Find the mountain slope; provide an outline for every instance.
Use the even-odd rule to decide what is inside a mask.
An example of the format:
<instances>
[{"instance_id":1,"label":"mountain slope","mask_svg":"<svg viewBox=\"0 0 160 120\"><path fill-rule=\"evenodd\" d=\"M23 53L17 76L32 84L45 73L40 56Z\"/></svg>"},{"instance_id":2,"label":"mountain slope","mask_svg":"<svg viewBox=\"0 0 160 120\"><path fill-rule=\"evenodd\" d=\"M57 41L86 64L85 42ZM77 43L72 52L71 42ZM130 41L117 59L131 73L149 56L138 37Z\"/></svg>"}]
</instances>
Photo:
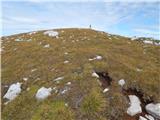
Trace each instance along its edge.
<instances>
[{"instance_id":1,"label":"mountain slope","mask_svg":"<svg viewBox=\"0 0 160 120\"><path fill-rule=\"evenodd\" d=\"M159 51L160 53L160 46L145 43L138 41L133 41L129 38L89 29L76 29L56 29L55 32L47 31L40 31L15 35L12 36L2 37L2 81L2 118L6 120L10 119L15 120L41 120L47 119L52 120L73 120L71 119L82 120L90 119L93 120L106 120L111 119L115 120L136 119L140 116L134 116L132 117L126 114L127 109L129 105L129 101L127 95L131 93L138 95L138 91L141 91L142 95L140 99L152 101L156 102L160 102L159 93L160 89L159 88L160 76L159 72L160 62ZM8 100L3 98L9 88L9 86L17 82L21 83L21 91L15 99L7 103ZM44 100L36 100L36 92L42 87L53 89L50 95ZM122 87L117 83L121 79L125 79L125 85ZM106 88L108 88L107 92L102 91ZM95 75L99 75L96 78Z\"/></svg>"}]
</instances>

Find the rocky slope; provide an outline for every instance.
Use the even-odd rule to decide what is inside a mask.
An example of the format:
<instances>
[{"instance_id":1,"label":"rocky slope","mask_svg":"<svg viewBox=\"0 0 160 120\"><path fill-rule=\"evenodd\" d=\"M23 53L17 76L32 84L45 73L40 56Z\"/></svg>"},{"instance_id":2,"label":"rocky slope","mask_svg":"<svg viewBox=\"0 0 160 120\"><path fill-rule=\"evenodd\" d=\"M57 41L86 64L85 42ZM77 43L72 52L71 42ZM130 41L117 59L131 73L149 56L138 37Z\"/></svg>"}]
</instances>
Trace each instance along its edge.
<instances>
[{"instance_id":1,"label":"rocky slope","mask_svg":"<svg viewBox=\"0 0 160 120\"><path fill-rule=\"evenodd\" d=\"M1 89L2 107L2 119L5 120L72 120L119 120L158 119L160 116L159 108L160 96L159 98L160 89L159 85L160 81L160 54L160 48L159 43L153 44L121 36L109 34L101 31L97 31L89 29L80 29L72 28L70 29L61 29L38 31L28 33L24 33L10 36L2 37L1 43L2 69Z\"/></svg>"}]
</instances>

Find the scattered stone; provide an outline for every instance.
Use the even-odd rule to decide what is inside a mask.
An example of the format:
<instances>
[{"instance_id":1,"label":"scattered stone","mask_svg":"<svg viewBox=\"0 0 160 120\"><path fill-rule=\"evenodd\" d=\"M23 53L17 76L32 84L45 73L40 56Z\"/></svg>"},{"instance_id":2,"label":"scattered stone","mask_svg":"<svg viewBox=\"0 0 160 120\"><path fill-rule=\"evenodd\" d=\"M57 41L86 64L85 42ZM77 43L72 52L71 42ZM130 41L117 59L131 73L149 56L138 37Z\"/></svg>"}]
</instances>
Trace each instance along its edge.
<instances>
[{"instance_id":1,"label":"scattered stone","mask_svg":"<svg viewBox=\"0 0 160 120\"><path fill-rule=\"evenodd\" d=\"M29 79L27 78L23 78L24 81L27 81Z\"/></svg>"},{"instance_id":2,"label":"scattered stone","mask_svg":"<svg viewBox=\"0 0 160 120\"><path fill-rule=\"evenodd\" d=\"M138 68L136 69L139 73L140 72L143 70Z\"/></svg>"},{"instance_id":3,"label":"scattered stone","mask_svg":"<svg viewBox=\"0 0 160 120\"><path fill-rule=\"evenodd\" d=\"M28 91L31 89L28 87L27 90Z\"/></svg>"},{"instance_id":4,"label":"scattered stone","mask_svg":"<svg viewBox=\"0 0 160 120\"><path fill-rule=\"evenodd\" d=\"M44 48L49 48L50 46L51 45L48 44L44 45Z\"/></svg>"},{"instance_id":5,"label":"scattered stone","mask_svg":"<svg viewBox=\"0 0 160 120\"><path fill-rule=\"evenodd\" d=\"M118 84L121 86L125 85L125 81L126 80L122 79L118 81Z\"/></svg>"},{"instance_id":6,"label":"scattered stone","mask_svg":"<svg viewBox=\"0 0 160 120\"><path fill-rule=\"evenodd\" d=\"M95 72L93 72L92 74L92 78L93 77L99 78L99 75Z\"/></svg>"},{"instance_id":7,"label":"scattered stone","mask_svg":"<svg viewBox=\"0 0 160 120\"><path fill-rule=\"evenodd\" d=\"M158 119L160 119L160 103L154 104L155 103L151 103L147 105L146 104L145 108L147 112L153 116Z\"/></svg>"},{"instance_id":8,"label":"scattered stone","mask_svg":"<svg viewBox=\"0 0 160 120\"><path fill-rule=\"evenodd\" d=\"M134 95L129 95L130 105L130 106L127 110L127 114L130 114L128 115L133 116L137 114L142 112L142 110L140 105L141 103L138 97Z\"/></svg>"},{"instance_id":9,"label":"scattered stone","mask_svg":"<svg viewBox=\"0 0 160 120\"><path fill-rule=\"evenodd\" d=\"M66 55L68 55L68 52L63 53Z\"/></svg>"},{"instance_id":10,"label":"scattered stone","mask_svg":"<svg viewBox=\"0 0 160 120\"><path fill-rule=\"evenodd\" d=\"M65 106L68 107L68 103L65 103Z\"/></svg>"},{"instance_id":11,"label":"scattered stone","mask_svg":"<svg viewBox=\"0 0 160 120\"><path fill-rule=\"evenodd\" d=\"M89 58L89 61L97 60L101 60L102 58L102 56L96 55L97 56L93 58Z\"/></svg>"},{"instance_id":12,"label":"scattered stone","mask_svg":"<svg viewBox=\"0 0 160 120\"><path fill-rule=\"evenodd\" d=\"M48 31L44 32L44 35L47 35L51 37L58 37L58 32L56 31Z\"/></svg>"},{"instance_id":13,"label":"scattered stone","mask_svg":"<svg viewBox=\"0 0 160 120\"><path fill-rule=\"evenodd\" d=\"M66 60L65 62L64 60L64 64L66 64L70 62Z\"/></svg>"},{"instance_id":14,"label":"scattered stone","mask_svg":"<svg viewBox=\"0 0 160 120\"><path fill-rule=\"evenodd\" d=\"M34 69L32 69L31 72L33 72L37 70L36 68Z\"/></svg>"},{"instance_id":15,"label":"scattered stone","mask_svg":"<svg viewBox=\"0 0 160 120\"><path fill-rule=\"evenodd\" d=\"M60 93L63 94L65 94L70 88L66 86Z\"/></svg>"},{"instance_id":16,"label":"scattered stone","mask_svg":"<svg viewBox=\"0 0 160 120\"><path fill-rule=\"evenodd\" d=\"M153 41L150 41L146 40L142 42L145 42L143 43L149 44L153 44Z\"/></svg>"},{"instance_id":17,"label":"scattered stone","mask_svg":"<svg viewBox=\"0 0 160 120\"><path fill-rule=\"evenodd\" d=\"M27 33L30 35L36 34L35 30L34 32Z\"/></svg>"},{"instance_id":18,"label":"scattered stone","mask_svg":"<svg viewBox=\"0 0 160 120\"><path fill-rule=\"evenodd\" d=\"M21 83L17 82L17 83L10 85L10 86L7 92L3 97L3 98L7 98L9 101L13 100L20 94L21 90Z\"/></svg>"},{"instance_id":19,"label":"scattered stone","mask_svg":"<svg viewBox=\"0 0 160 120\"><path fill-rule=\"evenodd\" d=\"M144 116L150 120L156 120L150 115L146 115Z\"/></svg>"},{"instance_id":20,"label":"scattered stone","mask_svg":"<svg viewBox=\"0 0 160 120\"><path fill-rule=\"evenodd\" d=\"M102 58L102 56L97 55L96 58L97 60L101 60Z\"/></svg>"},{"instance_id":21,"label":"scattered stone","mask_svg":"<svg viewBox=\"0 0 160 120\"><path fill-rule=\"evenodd\" d=\"M47 98L47 97L51 95L51 93L52 89L50 88L41 87L37 92L36 95L36 99L39 100L43 100Z\"/></svg>"},{"instance_id":22,"label":"scattered stone","mask_svg":"<svg viewBox=\"0 0 160 120\"><path fill-rule=\"evenodd\" d=\"M139 120L147 120L147 119L141 116L139 116Z\"/></svg>"},{"instance_id":23,"label":"scattered stone","mask_svg":"<svg viewBox=\"0 0 160 120\"><path fill-rule=\"evenodd\" d=\"M109 88L105 88L103 91L103 93L105 93L109 91Z\"/></svg>"},{"instance_id":24,"label":"scattered stone","mask_svg":"<svg viewBox=\"0 0 160 120\"><path fill-rule=\"evenodd\" d=\"M66 86L67 85L71 85L71 82L67 82Z\"/></svg>"},{"instance_id":25,"label":"scattered stone","mask_svg":"<svg viewBox=\"0 0 160 120\"><path fill-rule=\"evenodd\" d=\"M64 77L59 77L55 79L53 80L55 81L59 81L64 79Z\"/></svg>"}]
</instances>

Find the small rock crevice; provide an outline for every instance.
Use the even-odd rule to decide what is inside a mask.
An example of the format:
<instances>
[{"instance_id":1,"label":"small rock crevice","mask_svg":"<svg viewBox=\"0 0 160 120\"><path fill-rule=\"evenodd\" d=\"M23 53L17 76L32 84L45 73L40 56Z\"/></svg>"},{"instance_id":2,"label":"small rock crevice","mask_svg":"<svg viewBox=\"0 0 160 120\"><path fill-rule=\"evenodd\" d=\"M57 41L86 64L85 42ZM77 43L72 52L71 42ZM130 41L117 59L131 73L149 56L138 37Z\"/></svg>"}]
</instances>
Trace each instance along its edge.
<instances>
[{"instance_id":1,"label":"small rock crevice","mask_svg":"<svg viewBox=\"0 0 160 120\"><path fill-rule=\"evenodd\" d=\"M102 88L106 88L111 85L112 80L113 81L111 77L109 76L108 72L96 72L96 74L98 74L100 82L101 82Z\"/></svg>"}]
</instances>

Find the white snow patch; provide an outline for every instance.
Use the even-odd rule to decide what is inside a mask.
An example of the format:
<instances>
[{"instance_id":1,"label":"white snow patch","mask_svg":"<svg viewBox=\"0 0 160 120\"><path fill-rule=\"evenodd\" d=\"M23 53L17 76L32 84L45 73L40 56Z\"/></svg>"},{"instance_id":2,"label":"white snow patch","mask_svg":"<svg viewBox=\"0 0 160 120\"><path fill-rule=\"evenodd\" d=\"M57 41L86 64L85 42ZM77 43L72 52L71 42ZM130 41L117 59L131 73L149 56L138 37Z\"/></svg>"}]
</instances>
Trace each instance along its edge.
<instances>
[{"instance_id":1,"label":"white snow patch","mask_svg":"<svg viewBox=\"0 0 160 120\"><path fill-rule=\"evenodd\" d=\"M109 91L109 88L105 88L103 91L103 93L105 93Z\"/></svg>"},{"instance_id":2,"label":"white snow patch","mask_svg":"<svg viewBox=\"0 0 160 120\"><path fill-rule=\"evenodd\" d=\"M126 80L122 79L118 81L118 84L121 86L125 85L125 81Z\"/></svg>"},{"instance_id":3,"label":"white snow patch","mask_svg":"<svg viewBox=\"0 0 160 120\"><path fill-rule=\"evenodd\" d=\"M139 120L147 120L147 119L141 116L139 116Z\"/></svg>"},{"instance_id":4,"label":"white snow patch","mask_svg":"<svg viewBox=\"0 0 160 120\"><path fill-rule=\"evenodd\" d=\"M127 110L127 114L130 114L128 115L133 116L137 114L142 112L142 110L140 105L141 103L138 97L134 95L129 95L130 105L130 106Z\"/></svg>"},{"instance_id":5,"label":"white snow patch","mask_svg":"<svg viewBox=\"0 0 160 120\"><path fill-rule=\"evenodd\" d=\"M148 113L157 118L160 119L160 103L154 104L155 103L151 103L147 105L146 104L145 108Z\"/></svg>"},{"instance_id":6,"label":"white snow patch","mask_svg":"<svg viewBox=\"0 0 160 120\"><path fill-rule=\"evenodd\" d=\"M17 83L10 85L10 86L7 92L3 97L4 98L10 99L8 100L10 101L14 99L20 94L21 90L21 83L17 82Z\"/></svg>"},{"instance_id":7,"label":"white snow patch","mask_svg":"<svg viewBox=\"0 0 160 120\"><path fill-rule=\"evenodd\" d=\"M92 78L93 77L99 78L99 75L95 72L93 72L92 74Z\"/></svg>"},{"instance_id":8,"label":"white snow patch","mask_svg":"<svg viewBox=\"0 0 160 120\"><path fill-rule=\"evenodd\" d=\"M44 32L44 35L47 35L51 37L58 37L58 32L56 31L48 31Z\"/></svg>"},{"instance_id":9,"label":"white snow patch","mask_svg":"<svg viewBox=\"0 0 160 120\"><path fill-rule=\"evenodd\" d=\"M37 92L36 95L36 99L39 100L43 100L47 98L47 97L51 95L51 93L52 89L50 88L41 87Z\"/></svg>"},{"instance_id":10,"label":"white snow patch","mask_svg":"<svg viewBox=\"0 0 160 120\"><path fill-rule=\"evenodd\" d=\"M146 115L144 116L150 120L156 120L150 115Z\"/></svg>"}]
</instances>

